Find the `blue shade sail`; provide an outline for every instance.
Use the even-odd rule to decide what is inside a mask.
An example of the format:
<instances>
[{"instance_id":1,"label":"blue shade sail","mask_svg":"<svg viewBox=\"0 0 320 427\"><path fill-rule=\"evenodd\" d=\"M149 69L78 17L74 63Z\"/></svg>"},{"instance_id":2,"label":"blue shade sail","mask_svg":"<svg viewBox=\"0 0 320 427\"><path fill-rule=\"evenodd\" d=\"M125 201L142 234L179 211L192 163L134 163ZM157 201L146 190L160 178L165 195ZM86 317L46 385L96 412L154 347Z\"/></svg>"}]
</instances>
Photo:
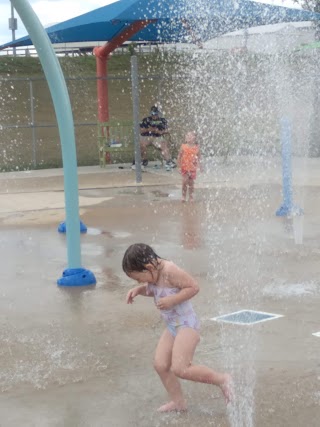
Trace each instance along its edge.
<instances>
[{"instance_id":1,"label":"blue shade sail","mask_svg":"<svg viewBox=\"0 0 320 427\"><path fill-rule=\"evenodd\" d=\"M46 30L52 43L60 43L94 41L110 41L132 23L142 20L155 20L128 40L171 43L176 42L190 42L190 27L197 39L204 41L214 38L225 33L255 26L287 22L319 20L320 14L304 10L270 5L247 0L161 0L121 0L50 27ZM31 39L27 36L0 46L0 50L14 46L26 46L32 44Z\"/></svg>"}]
</instances>

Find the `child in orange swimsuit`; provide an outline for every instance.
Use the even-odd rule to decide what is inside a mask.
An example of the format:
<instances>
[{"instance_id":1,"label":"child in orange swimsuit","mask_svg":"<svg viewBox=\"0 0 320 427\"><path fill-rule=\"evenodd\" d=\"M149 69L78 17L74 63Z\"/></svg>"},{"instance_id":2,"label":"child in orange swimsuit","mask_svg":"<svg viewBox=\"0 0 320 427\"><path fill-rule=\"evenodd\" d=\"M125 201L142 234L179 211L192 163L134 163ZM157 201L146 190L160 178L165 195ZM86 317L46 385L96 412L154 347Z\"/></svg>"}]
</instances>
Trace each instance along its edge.
<instances>
[{"instance_id":1,"label":"child in orange swimsuit","mask_svg":"<svg viewBox=\"0 0 320 427\"><path fill-rule=\"evenodd\" d=\"M189 187L189 201L193 201L194 183L196 177L196 173L199 166L200 158L200 151L199 146L196 141L196 136L195 132L188 132L185 137L185 143L181 145L180 151L178 157L178 164L182 178L182 202L186 202L187 192Z\"/></svg>"}]
</instances>

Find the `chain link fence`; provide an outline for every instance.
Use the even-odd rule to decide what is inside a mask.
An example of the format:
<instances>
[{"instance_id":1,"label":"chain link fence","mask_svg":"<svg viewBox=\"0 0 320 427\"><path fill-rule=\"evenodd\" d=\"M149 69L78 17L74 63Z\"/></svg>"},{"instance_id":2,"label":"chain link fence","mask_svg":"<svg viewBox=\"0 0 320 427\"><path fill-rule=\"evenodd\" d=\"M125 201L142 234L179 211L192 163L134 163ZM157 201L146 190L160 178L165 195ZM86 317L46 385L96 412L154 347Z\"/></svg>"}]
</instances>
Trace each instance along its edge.
<instances>
[{"instance_id":1,"label":"chain link fence","mask_svg":"<svg viewBox=\"0 0 320 427\"><path fill-rule=\"evenodd\" d=\"M1 104L0 127L0 170L4 171L13 170L49 168L62 166L62 160L59 134L53 105L49 89L45 78L0 78L0 100ZM67 86L73 110L78 166L99 164L97 106L97 78L93 77L83 78L66 78ZM128 121L132 119L131 77L123 77L109 76L108 81L108 92L109 98L110 120ZM161 103L163 80L160 76L140 77L140 110L143 115L147 115L151 106L156 102Z\"/></svg>"},{"instance_id":2,"label":"chain link fence","mask_svg":"<svg viewBox=\"0 0 320 427\"><path fill-rule=\"evenodd\" d=\"M314 155L320 155L320 136L318 114L320 110L319 91L319 59L308 56L273 56L241 54L215 55L209 52L191 54L172 71L163 64L158 74L139 75L140 107L139 118L148 115L151 105L158 103L169 124L172 142L172 151L176 153L186 132L193 129L197 131L204 154L208 156L249 155L278 155L281 149L279 124L281 116L286 115L293 121L293 150L295 154L306 154L311 147ZM62 163L59 134L50 93L45 78L24 78L0 77L0 171L60 167ZM99 165L97 113L97 77L66 77L72 106L75 126L78 165ZM133 116L132 107L131 76L108 76L108 91L110 120L129 121Z\"/></svg>"}]
</instances>

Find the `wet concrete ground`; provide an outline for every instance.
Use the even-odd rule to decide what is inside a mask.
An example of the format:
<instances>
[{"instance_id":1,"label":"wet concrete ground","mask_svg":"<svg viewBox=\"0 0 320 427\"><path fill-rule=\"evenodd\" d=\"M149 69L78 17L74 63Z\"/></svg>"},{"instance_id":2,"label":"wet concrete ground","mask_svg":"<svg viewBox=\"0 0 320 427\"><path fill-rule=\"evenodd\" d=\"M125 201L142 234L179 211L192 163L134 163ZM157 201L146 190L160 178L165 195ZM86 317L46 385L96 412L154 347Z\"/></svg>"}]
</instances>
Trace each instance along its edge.
<instances>
[{"instance_id":1,"label":"wet concrete ground","mask_svg":"<svg viewBox=\"0 0 320 427\"><path fill-rule=\"evenodd\" d=\"M199 178L195 204L180 204L180 178L176 172L168 173L154 168L142 176L146 185L136 187L131 170L80 170L80 195L81 217L89 228L88 234L81 237L83 266L93 271L99 281L94 288L62 289L54 284L66 266L66 237L56 232L58 222L64 219L61 179L58 171L26 174L2 175L0 192L0 254L2 262L0 353L1 427L106 426L110 427L215 426L259 427L318 426L320 417L320 339L311 334L320 331L319 305L320 301L320 227L320 181L314 160L306 170L300 166L294 200L305 209L303 221L279 218L274 215L281 203L281 172L278 164L252 162L216 164L214 170ZM227 409L218 389L211 386L182 382L190 405L188 414L158 415L154 410L166 400L166 395L152 366L152 355L163 326L151 299L140 297L132 307L125 304L125 295L133 284L121 271L122 256L128 245L140 241L151 244L161 256L174 261L197 278L201 291L193 301L202 323L201 340L194 360L218 369L232 371L235 380L236 396L235 403ZM211 321L212 317L241 309L254 309L283 315L284 317L252 326L227 325ZM303 244L296 243L303 233Z\"/></svg>"}]
</instances>

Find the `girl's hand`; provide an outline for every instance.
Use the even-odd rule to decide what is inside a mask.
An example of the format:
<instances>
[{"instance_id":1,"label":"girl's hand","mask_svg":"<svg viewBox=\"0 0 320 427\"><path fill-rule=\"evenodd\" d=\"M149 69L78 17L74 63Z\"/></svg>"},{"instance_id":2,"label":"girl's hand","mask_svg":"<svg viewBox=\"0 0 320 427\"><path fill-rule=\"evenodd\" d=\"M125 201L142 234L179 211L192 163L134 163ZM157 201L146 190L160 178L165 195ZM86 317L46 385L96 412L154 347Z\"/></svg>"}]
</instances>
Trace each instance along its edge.
<instances>
[{"instance_id":1,"label":"girl's hand","mask_svg":"<svg viewBox=\"0 0 320 427\"><path fill-rule=\"evenodd\" d=\"M173 302L172 297L169 296L169 297L160 298L157 303L156 306L157 308L161 310L165 310L170 309L174 304L174 300Z\"/></svg>"},{"instance_id":2,"label":"girl's hand","mask_svg":"<svg viewBox=\"0 0 320 427\"><path fill-rule=\"evenodd\" d=\"M126 301L127 304L132 304L134 302L134 298L139 294L139 288L135 288L131 289L127 294Z\"/></svg>"}]
</instances>

